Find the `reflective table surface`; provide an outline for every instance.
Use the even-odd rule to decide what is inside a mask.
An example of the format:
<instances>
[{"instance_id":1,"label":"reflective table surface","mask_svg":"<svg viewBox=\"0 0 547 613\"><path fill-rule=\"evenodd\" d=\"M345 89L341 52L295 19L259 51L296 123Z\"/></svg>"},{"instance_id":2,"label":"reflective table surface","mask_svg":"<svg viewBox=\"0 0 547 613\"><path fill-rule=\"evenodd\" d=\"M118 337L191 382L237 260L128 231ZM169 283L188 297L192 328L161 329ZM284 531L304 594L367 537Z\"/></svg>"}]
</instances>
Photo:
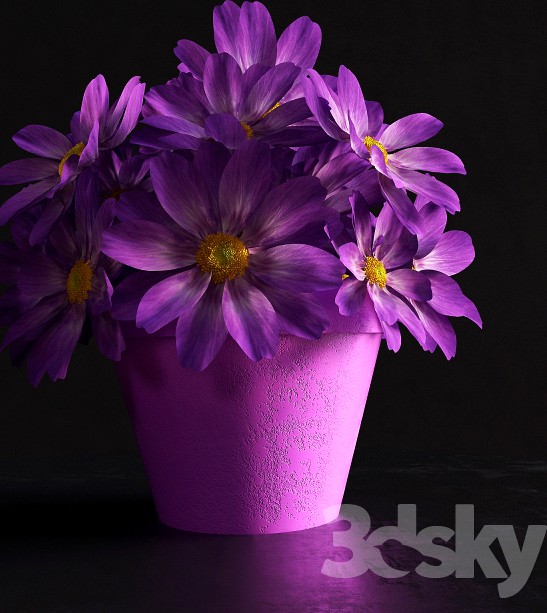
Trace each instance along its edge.
<instances>
[{"instance_id":1,"label":"reflective table surface","mask_svg":"<svg viewBox=\"0 0 547 613\"><path fill-rule=\"evenodd\" d=\"M415 533L432 526L455 530L456 505L474 519L475 536L485 526L512 526L521 549L528 525L547 525L545 481L547 462L509 460L495 457L437 456L408 453L387 457L379 450L370 450L353 461L340 518L322 527L287 534L252 536L221 536L179 532L158 523L144 471L138 456L55 458L1 464L0 486L0 612L195 612L356 611L386 613L436 612L547 611L547 546L544 542L527 582L515 595L500 599L499 586L523 561L517 558L509 566L498 539L489 547L498 562L498 577L487 577L476 562L471 577L455 576L449 559L446 577L430 578L415 569L440 565L447 548L454 549L458 535L443 541L422 531L420 540ZM411 545L428 541L441 546L439 557ZM416 505L401 508L403 526L398 524L398 505ZM407 523L414 509L416 526ZM374 534L383 525L392 529Z\"/></svg>"}]
</instances>

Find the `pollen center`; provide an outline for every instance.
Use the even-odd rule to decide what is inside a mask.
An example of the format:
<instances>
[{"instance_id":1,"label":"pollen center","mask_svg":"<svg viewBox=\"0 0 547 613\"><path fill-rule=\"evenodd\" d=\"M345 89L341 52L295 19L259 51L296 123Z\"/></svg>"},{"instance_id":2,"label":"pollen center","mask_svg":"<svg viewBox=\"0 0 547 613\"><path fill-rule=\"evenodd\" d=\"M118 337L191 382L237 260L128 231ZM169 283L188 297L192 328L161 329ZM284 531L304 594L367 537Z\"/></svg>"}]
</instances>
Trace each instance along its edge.
<instances>
[{"instance_id":1,"label":"pollen center","mask_svg":"<svg viewBox=\"0 0 547 613\"><path fill-rule=\"evenodd\" d=\"M68 275L66 283L66 287L68 300L71 304L76 303L80 304L88 299L88 293L91 289L94 274L89 262L82 260L78 260L73 266Z\"/></svg>"},{"instance_id":2,"label":"pollen center","mask_svg":"<svg viewBox=\"0 0 547 613\"><path fill-rule=\"evenodd\" d=\"M250 125L244 122L240 122L246 133L247 137L249 139L253 137L253 131Z\"/></svg>"},{"instance_id":3,"label":"pollen center","mask_svg":"<svg viewBox=\"0 0 547 613\"><path fill-rule=\"evenodd\" d=\"M73 155L81 156L82 153L86 145L82 142L79 142L67 152L61 160L59 164L58 171L59 176L61 176L65 164L68 159Z\"/></svg>"},{"instance_id":4,"label":"pollen center","mask_svg":"<svg viewBox=\"0 0 547 613\"><path fill-rule=\"evenodd\" d=\"M372 146L376 145L381 151L383 155L385 163L389 162L388 161L388 153L386 149L383 144L379 141L370 136L366 136L363 142L370 154Z\"/></svg>"},{"instance_id":5,"label":"pollen center","mask_svg":"<svg viewBox=\"0 0 547 613\"><path fill-rule=\"evenodd\" d=\"M367 256L364 271L365 276L370 283L375 284L382 288L386 287L387 278L387 274L384 266L382 262L371 256Z\"/></svg>"},{"instance_id":6,"label":"pollen center","mask_svg":"<svg viewBox=\"0 0 547 613\"><path fill-rule=\"evenodd\" d=\"M201 271L205 273L210 271L213 283L217 284L226 281L227 279L232 280L244 274L248 263L249 251L241 240L237 237L221 233L215 233L205 237L201 243L196 253L196 261Z\"/></svg>"}]
</instances>

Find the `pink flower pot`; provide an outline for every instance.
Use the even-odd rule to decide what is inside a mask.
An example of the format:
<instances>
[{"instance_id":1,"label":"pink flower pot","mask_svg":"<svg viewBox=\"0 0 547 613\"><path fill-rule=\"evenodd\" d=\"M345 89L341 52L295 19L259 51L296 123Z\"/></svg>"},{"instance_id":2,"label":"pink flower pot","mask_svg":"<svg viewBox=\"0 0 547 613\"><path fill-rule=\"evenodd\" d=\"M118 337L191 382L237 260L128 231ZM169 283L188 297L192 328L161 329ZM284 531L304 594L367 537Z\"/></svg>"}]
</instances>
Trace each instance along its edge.
<instances>
[{"instance_id":1,"label":"pink flower pot","mask_svg":"<svg viewBox=\"0 0 547 613\"><path fill-rule=\"evenodd\" d=\"M151 336L135 328L127 334L127 348L117 368L118 375L147 473L160 520L171 527L196 532L231 534L254 534L287 532L319 526L335 519L340 508L381 338L379 323L371 307L358 316L349 318L339 316L332 305L330 327L320 340L308 340L282 334L276 356L257 363L250 360L232 339L228 339L213 363L203 373L183 368L177 362L173 325Z\"/></svg>"}]
</instances>

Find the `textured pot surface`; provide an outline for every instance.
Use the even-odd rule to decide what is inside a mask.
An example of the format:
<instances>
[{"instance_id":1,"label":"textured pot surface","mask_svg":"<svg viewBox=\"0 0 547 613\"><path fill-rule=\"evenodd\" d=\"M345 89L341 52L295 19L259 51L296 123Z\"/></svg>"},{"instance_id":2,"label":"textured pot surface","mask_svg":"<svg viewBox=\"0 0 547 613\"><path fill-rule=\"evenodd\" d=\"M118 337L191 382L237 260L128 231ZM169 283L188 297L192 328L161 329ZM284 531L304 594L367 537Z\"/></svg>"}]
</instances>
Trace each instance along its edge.
<instances>
[{"instance_id":1,"label":"textured pot surface","mask_svg":"<svg viewBox=\"0 0 547 613\"><path fill-rule=\"evenodd\" d=\"M201 373L182 368L177 361L174 338L167 336L138 336L127 339L127 348L118 367L118 374L161 521L170 526L189 531L229 534L252 534L286 532L318 526L336 518L342 499L381 338L379 333L358 334L342 332L326 334L317 342L282 334L276 356L254 364L230 338L211 365Z\"/></svg>"}]
</instances>

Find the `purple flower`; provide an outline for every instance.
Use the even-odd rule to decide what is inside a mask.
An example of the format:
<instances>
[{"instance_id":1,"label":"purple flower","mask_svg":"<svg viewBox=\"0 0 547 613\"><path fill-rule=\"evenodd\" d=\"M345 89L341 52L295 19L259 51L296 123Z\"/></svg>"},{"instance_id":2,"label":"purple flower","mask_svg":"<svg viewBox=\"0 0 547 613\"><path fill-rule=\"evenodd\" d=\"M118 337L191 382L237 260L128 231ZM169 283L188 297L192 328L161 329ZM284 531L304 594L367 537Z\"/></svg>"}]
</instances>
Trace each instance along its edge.
<instances>
[{"instance_id":1,"label":"purple flower","mask_svg":"<svg viewBox=\"0 0 547 613\"><path fill-rule=\"evenodd\" d=\"M132 155L132 148L128 146L117 148L113 150L102 152L93 168L98 177L100 195L105 199L113 198L116 202L116 216L122 218L132 214L132 209L140 208L141 201L148 202L153 190L149 174L150 158L142 155Z\"/></svg>"},{"instance_id":2,"label":"purple flower","mask_svg":"<svg viewBox=\"0 0 547 613\"><path fill-rule=\"evenodd\" d=\"M218 53L226 53L232 56L243 72L257 64L269 68L285 62L290 62L303 69L312 68L317 58L321 42L321 29L307 17L302 17L290 24L277 40L271 16L264 5L258 2L244 2L241 8L228 0L220 6L215 7L213 17L215 42ZM181 72L186 72L201 80L203 79L205 64L210 54L204 48L189 40L180 40L174 52L181 61L178 67Z\"/></svg>"},{"instance_id":3,"label":"purple flower","mask_svg":"<svg viewBox=\"0 0 547 613\"><path fill-rule=\"evenodd\" d=\"M95 162L101 149L111 149L121 144L135 127L141 111L145 85L140 83L139 77L132 78L125 87L120 97L113 106L109 108L109 93L103 76L99 75L88 84L84 93L81 110L74 115L71 124L71 134L66 136L48 126L30 125L17 132L13 139L19 147L40 157L18 160L7 164L0 169L0 185L31 184L5 202L0 209L0 225L7 223L11 218L47 198L57 197L44 211L45 217L37 234L42 238L71 202L74 189L74 181L82 169L89 167Z\"/></svg>"},{"instance_id":4,"label":"purple flower","mask_svg":"<svg viewBox=\"0 0 547 613\"><path fill-rule=\"evenodd\" d=\"M93 176L88 173L81 177L77 187L74 222L69 215L65 216L50 235L44 250L35 249L25 253L17 275L17 293L21 314L6 332L0 350L11 344L16 354L27 356L28 374L31 382L35 387L47 372L53 381L65 377L71 357L88 320L99 349L107 358L118 360L124 348L120 327L110 314L112 292L111 277L116 274L121 266L100 253L101 233L113 220L115 200L111 199L102 204Z\"/></svg>"},{"instance_id":5,"label":"purple flower","mask_svg":"<svg viewBox=\"0 0 547 613\"><path fill-rule=\"evenodd\" d=\"M272 165L270 148L250 139L231 155L218 143L206 143L199 148L193 163L174 153L163 154L152 161L151 174L156 193L164 209L178 226L177 230L158 222L144 221L127 221L114 226L104 233L103 251L120 262L144 271L173 271L169 276L146 291L137 309L137 325L153 333L177 318L176 339L179 360L183 366L202 370L213 360L229 334L252 360L273 356L277 347L280 329L307 338L318 338L328 324L312 293L338 287L343 269L338 258L306 242L306 228L323 217L325 192L318 179L313 177L299 177L272 187Z\"/></svg>"},{"instance_id":6,"label":"purple flower","mask_svg":"<svg viewBox=\"0 0 547 613\"><path fill-rule=\"evenodd\" d=\"M405 190L421 195L452 212L458 211L460 207L457 195L452 189L428 174L421 174L419 170L436 172L465 174L463 163L456 155L443 149L413 146L434 136L442 127L442 123L430 115L422 113L407 116L389 125L383 124L383 111L378 103L365 101L361 88L354 74L342 65L339 71L336 93L327 81L313 70L308 70L309 78L303 78L302 82L307 103L319 123L331 138L350 142L353 149L359 156L370 161L379 173L379 182L385 197L402 223L415 233L418 229L419 217Z\"/></svg>"},{"instance_id":7,"label":"purple flower","mask_svg":"<svg viewBox=\"0 0 547 613\"><path fill-rule=\"evenodd\" d=\"M448 360L456 354L456 334L447 316L466 317L482 328L482 320L474 303L463 294L458 284L451 277L469 266L475 254L471 238L467 233L460 231L444 231L446 223L446 212L430 203L423 204L423 199L418 199L416 203L423 220L422 230L418 235L418 249L413 259L413 268L428 277L431 285L432 297L428 302L411 299L411 303L423 324L426 331L426 341L423 347L432 352L438 344Z\"/></svg>"},{"instance_id":8,"label":"purple flower","mask_svg":"<svg viewBox=\"0 0 547 613\"><path fill-rule=\"evenodd\" d=\"M233 150L251 137L271 144L295 146L325 140L325 135L317 125L295 125L312 115L303 97L281 102L300 73L300 68L289 62L278 64L270 68L260 65L253 66L243 72L233 57L226 53L210 54L204 65L203 82L185 73L164 85L153 88L146 96L144 127L133 138L134 143L158 149L171 150L196 149L202 140L213 139Z\"/></svg>"},{"instance_id":9,"label":"purple flower","mask_svg":"<svg viewBox=\"0 0 547 613\"><path fill-rule=\"evenodd\" d=\"M368 296L372 301L380 322L389 348L397 352L400 347L401 339L398 322L403 323L421 344L425 344L426 334L424 327L416 313L409 304L410 300L428 301L432 298L431 283L426 275L411 268L412 259L416 253L418 246L417 238L408 231L398 220L389 206L384 204L373 230L371 216L364 198L356 191L351 198L356 243L351 242L340 245L335 243L340 259L352 275L345 279L336 297L336 302L342 315L350 315L360 310Z\"/></svg>"}]
</instances>

